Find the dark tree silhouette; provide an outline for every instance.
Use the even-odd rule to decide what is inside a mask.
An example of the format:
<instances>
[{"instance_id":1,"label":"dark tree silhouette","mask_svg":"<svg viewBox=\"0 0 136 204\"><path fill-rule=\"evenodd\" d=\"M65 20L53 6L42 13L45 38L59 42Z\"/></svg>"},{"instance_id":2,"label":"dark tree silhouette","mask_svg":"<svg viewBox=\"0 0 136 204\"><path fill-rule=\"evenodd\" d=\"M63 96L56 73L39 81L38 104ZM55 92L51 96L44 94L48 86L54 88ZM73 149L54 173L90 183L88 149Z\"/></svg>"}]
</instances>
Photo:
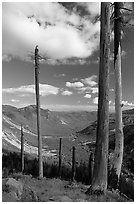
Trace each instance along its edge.
<instances>
[{"instance_id":1,"label":"dark tree silhouette","mask_svg":"<svg viewBox=\"0 0 136 204\"><path fill-rule=\"evenodd\" d=\"M41 125L40 110L40 103L39 88L39 61L38 46L36 46L35 49L35 82L36 98L36 103L37 119L37 127L38 143L38 154L39 170L39 178L42 178L43 176L43 168L42 153L42 145L41 130Z\"/></svg>"}]
</instances>

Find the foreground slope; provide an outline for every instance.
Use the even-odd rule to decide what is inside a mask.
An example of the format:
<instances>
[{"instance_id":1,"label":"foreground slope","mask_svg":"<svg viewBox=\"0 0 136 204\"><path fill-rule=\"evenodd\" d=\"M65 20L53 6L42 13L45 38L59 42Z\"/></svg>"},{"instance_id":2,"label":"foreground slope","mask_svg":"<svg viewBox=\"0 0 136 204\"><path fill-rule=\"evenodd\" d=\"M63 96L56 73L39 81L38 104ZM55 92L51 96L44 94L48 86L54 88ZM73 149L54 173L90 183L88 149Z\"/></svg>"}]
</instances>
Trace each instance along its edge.
<instances>
[{"instance_id":1,"label":"foreground slope","mask_svg":"<svg viewBox=\"0 0 136 204\"><path fill-rule=\"evenodd\" d=\"M123 196L121 196L116 192L107 191L106 195L94 195L90 196L85 193L87 190L89 186L81 184L82 183L71 183L73 182L57 179L50 179L44 178L40 180L33 178L29 176L25 176L17 175L18 174L14 175L14 180L13 178L7 179L3 179L2 187L3 187L2 197L2 201L5 202L17 202L15 201L24 202L118 202L125 201L123 202L133 201L130 199L128 199Z\"/></svg>"}]
</instances>

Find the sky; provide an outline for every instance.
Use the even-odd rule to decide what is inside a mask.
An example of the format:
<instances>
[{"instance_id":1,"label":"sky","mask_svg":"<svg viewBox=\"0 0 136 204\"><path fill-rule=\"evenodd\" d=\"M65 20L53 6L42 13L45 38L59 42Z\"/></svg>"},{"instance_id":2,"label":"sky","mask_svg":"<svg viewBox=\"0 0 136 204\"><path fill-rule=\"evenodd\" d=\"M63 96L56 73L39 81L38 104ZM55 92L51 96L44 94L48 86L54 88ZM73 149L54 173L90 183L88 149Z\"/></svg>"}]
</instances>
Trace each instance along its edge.
<instances>
[{"instance_id":1,"label":"sky","mask_svg":"<svg viewBox=\"0 0 136 204\"><path fill-rule=\"evenodd\" d=\"M47 108L51 110L62 111L72 111L85 110L90 111L97 110L98 102L98 89L99 67L99 54L100 32L100 22L99 18L100 12L100 2L76 2L72 3L44 2L39 3L33 2L18 3L4 2L2 4L2 103L18 107L23 107L31 104L35 104L34 55L35 46L38 45L39 53L41 57L40 62L40 99L42 108ZM125 22L122 33L122 102L125 109L133 108L134 104L134 32L133 19L129 17L124 9L124 18ZM113 111L115 103L114 86L113 49L113 34L111 31L111 50L109 103L111 111L112 109ZM125 3L124 7L132 9L132 5L129 3Z\"/></svg>"}]
</instances>

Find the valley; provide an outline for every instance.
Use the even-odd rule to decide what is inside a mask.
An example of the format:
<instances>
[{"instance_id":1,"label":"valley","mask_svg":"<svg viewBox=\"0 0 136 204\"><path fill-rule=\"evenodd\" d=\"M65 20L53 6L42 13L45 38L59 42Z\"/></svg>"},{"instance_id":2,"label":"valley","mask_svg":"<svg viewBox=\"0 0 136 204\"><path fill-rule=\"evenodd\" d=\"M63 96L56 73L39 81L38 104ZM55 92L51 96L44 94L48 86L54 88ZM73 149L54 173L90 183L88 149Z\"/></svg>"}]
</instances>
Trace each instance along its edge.
<instances>
[{"instance_id":1,"label":"valley","mask_svg":"<svg viewBox=\"0 0 136 204\"><path fill-rule=\"evenodd\" d=\"M58 177L59 146L59 141L62 137L62 178L66 180L70 178L71 174L72 160L72 147L75 146L76 152L75 156L76 158L76 178L78 182L88 183L88 165L90 153L95 151L96 132L97 124L97 112L54 112L47 110L41 109L42 137L42 142L43 146L42 151L44 166L44 172L45 176L49 178L53 178L53 175ZM36 122L36 106L30 106L20 109L11 106L3 106L2 135L2 145L4 162L3 164L3 168L14 168L8 165L8 160L11 159L13 166L19 170L20 166L19 166L21 147L21 136L20 129L22 123L24 135L25 141L24 149L25 153L25 160L26 164L25 166L27 174L32 174L37 175L38 171L37 167L38 151L37 145ZM133 199L133 190L134 168L134 109L123 111L123 126L124 136L124 155L123 160L121 177L121 181L119 189L122 193ZM113 112L109 116L109 167L112 160L115 143L115 116ZM17 161L18 163L17 167L16 165Z\"/></svg>"},{"instance_id":2,"label":"valley","mask_svg":"<svg viewBox=\"0 0 136 204\"><path fill-rule=\"evenodd\" d=\"M72 146L75 146L77 155L76 157L78 162L85 159L87 162L89 158L88 150L89 151L88 147L84 143L88 141L88 137L77 136L77 131L78 131L84 128L96 119L97 113L95 112L85 112L87 111L79 112L52 112L48 110L41 109L41 120L43 151L43 160L57 160L58 151L59 147L59 139L62 138L62 142L63 160L68 163L70 163L71 156ZM2 123L3 135L3 149L13 152L20 152L21 146L20 138L20 134L21 124L22 124L24 133L25 143L24 149L25 153L30 155L34 157L37 157L38 150L37 145L37 141L38 143L36 132L37 132L36 127L36 107L33 105L24 108L18 109L14 107L5 105L7 106L3 106L3 119ZM85 153L81 154L82 150Z\"/></svg>"},{"instance_id":3,"label":"valley","mask_svg":"<svg viewBox=\"0 0 136 204\"><path fill-rule=\"evenodd\" d=\"M59 146L59 139L62 138L62 161L66 164L70 165L71 161L72 147L75 146L76 150L76 160L78 164L82 161L88 163L89 160L90 150L94 152L95 146L96 133L97 123L97 112L88 112L84 111L80 112L57 112L41 109L41 126L43 149L43 161L54 161L58 162ZM2 128L3 132L2 139L2 149L11 152L20 152L21 146L20 137L20 129L22 123L25 141L24 149L25 153L32 157L38 157L38 151L37 145L38 141L37 139L36 120L36 109L35 105L31 105L23 108L18 109L14 107L6 105L3 105L3 113ZM123 111L123 119L125 139L125 148L127 151L131 148L132 159L133 158L134 150L133 143L134 145L134 109ZM114 149L115 133L115 118L114 113L110 113L109 134L110 134L109 141L109 151L111 154Z\"/></svg>"}]
</instances>

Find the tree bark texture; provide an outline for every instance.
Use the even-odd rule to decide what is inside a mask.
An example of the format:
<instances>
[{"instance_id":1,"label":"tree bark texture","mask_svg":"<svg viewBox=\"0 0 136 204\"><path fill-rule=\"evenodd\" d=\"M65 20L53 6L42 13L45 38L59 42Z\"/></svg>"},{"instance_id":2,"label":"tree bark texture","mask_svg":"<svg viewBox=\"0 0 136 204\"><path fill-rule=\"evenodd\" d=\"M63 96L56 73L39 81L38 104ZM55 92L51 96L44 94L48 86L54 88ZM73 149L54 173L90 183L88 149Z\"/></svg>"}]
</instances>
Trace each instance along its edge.
<instances>
[{"instance_id":1,"label":"tree bark texture","mask_svg":"<svg viewBox=\"0 0 136 204\"><path fill-rule=\"evenodd\" d=\"M108 152L108 148L109 126L109 78L110 60L109 62L110 54L110 3L108 2L102 2L101 5L101 21L100 42L100 54L99 75L99 94L98 105L97 126L96 145L95 154L94 167L92 183L88 191L89 194L95 193L98 194L102 194L106 192L107 186L107 168Z\"/></svg>"},{"instance_id":2,"label":"tree bark texture","mask_svg":"<svg viewBox=\"0 0 136 204\"><path fill-rule=\"evenodd\" d=\"M42 153L42 144L41 129L41 125L40 110L40 103L39 88L39 59L38 50L38 46L36 46L35 49L35 82L36 98L36 102L37 118L37 127L38 143L38 155L39 171L39 178L42 178L43 176L43 168Z\"/></svg>"},{"instance_id":3,"label":"tree bark texture","mask_svg":"<svg viewBox=\"0 0 136 204\"><path fill-rule=\"evenodd\" d=\"M115 144L114 157L113 164L111 172L111 178L110 185L114 188L118 188L118 184L120 176L122 163L123 157L124 137L123 131L122 112L122 88L121 69L121 32L122 20L121 11L120 11L123 6L123 3L121 2L115 2L114 5L115 5L115 9L114 14L115 12L114 19L114 61L115 81Z\"/></svg>"}]
</instances>

